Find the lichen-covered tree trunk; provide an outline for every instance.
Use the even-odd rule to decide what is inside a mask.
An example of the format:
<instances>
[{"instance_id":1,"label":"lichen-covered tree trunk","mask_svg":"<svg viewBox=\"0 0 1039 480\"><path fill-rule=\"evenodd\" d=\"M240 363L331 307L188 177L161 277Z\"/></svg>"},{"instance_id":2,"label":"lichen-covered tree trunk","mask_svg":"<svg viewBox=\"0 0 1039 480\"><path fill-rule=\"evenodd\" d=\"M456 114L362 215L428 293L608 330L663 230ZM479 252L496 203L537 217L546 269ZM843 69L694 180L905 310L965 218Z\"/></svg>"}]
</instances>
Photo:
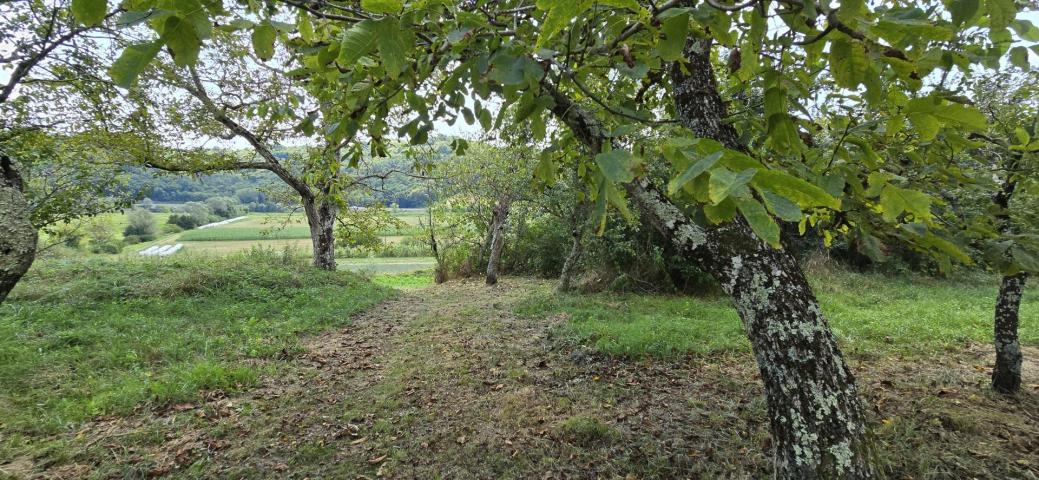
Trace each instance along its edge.
<instances>
[{"instance_id":1,"label":"lichen-covered tree trunk","mask_svg":"<svg viewBox=\"0 0 1039 480\"><path fill-rule=\"evenodd\" d=\"M9 293L31 266L35 258L38 234L30 219L30 209L22 193L22 183L20 177L8 157L3 157L0 161L0 302L4 301Z\"/></svg>"},{"instance_id":2,"label":"lichen-covered tree trunk","mask_svg":"<svg viewBox=\"0 0 1039 480\"><path fill-rule=\"evenodd\" d=\"M742 220L703 229L693 223L653 185L644 179L627 189L638 207L673 245L717 280L731 297L751 342L765 388L775 457L776 478L788 479L870 478L875 474L869 462L869 449L862 406L858 399L855 382L809 284L796 260L787 252L774 249L758 239Z\"/></svg>"},{"instance_id":3,"label":"lichen-covered tree trunk","mask_svg":"<svg viewBox=\"0 0 1039 480\"><path fill-rule=\"evenodd\" d=\"M502 250L504 245L505 229L505 225L508 217L511 202L507 199L501 199L494 208L492 217L491 228L492 237L488 263L486 273L486 285L495 285L498 280Z\"/></svg>"},{"instance_id":4,"label":"lichen-covered tree trunk","mask_svg":"<svg viewBox=\"0 0 1039 480\"><path fill-rule=\"evenodd\" d=\"M858 398L855 382L809 284L799 265L790 253L772 248L756 237L744 222L738 221L707 229L706 241L698 248L694 241L684 240L686 251L699 258L701 266L718 280L733 300L752 345L766 391L775 456L776 477L792 479L871 478L876 475L871 463L863 407ZM733 127L726 120L726 106L719 93L710 58L711 42L694 38L686 44L685 54L688 64L673 66L671 77L672 94L679 120L697 136L717 140L728 148L749 153ZM666 230L672 216L660 215L655 219L668 238L683 240L682 236ZM644 206L662 214L659 203L642 194Z\"/></svg>"},{"instance_id":5,"label":"lichen-covered tree trunk","mask_svg":"<svg viewBox=\"0 0 1039 480\"><path fill-rule=\"evenodd\" d=\"M334 227L338 209L333 203L320 201L310 198L303 198L304 210L309 224L313 255L313 266L331 271L336 269Z\"/></svg>"},{"instance_id":6,"label":"lichen-covered tree trunk","mask_svg":"<svg viewBox=\"0 0 1039 480\"><path fill-rule=\"evenodd\" d=\"M713 276L731 297L753 347L766 392L775 459L775 477L783 479L862 479L874 477L863 409L858 397L854 380L808 282L792 255L761 242L743 220L703 228L696 223L644 176L624 186L630 198L654 226L671 242L676 249ZM695 39L687 44L686 55L689 62L672 70L671 85L679 120L698 137L715 139L730 149L747 151L732 126L725 122L725 106L719 94L710 59L710 42ZM600 152L608 138L596 119L550 85L549 92L556 100L552 110L592 152Z\"/></svg>"},{"instance_id":7,"label":"lichen-covered tree trunk","mask_svg":"<svg viewBox=\"0 0 1039 480\"><path fill-rule=\"evenodd\" d=\"M996 357L995 366L992 373L992 386L996 391L1009 394L1017 392L1020 388L1022 357L1018 336L1019 320L1019 308L1024 286L1028 275L1022 272L1014 275L1003 276L996 304L994 320L994 341Z\"/></svg>"},{"instance_id":8,"label":"lichen-covered tree trunk","mask_svg":"<svg viewBox=\"0 0 1039 480\"><path fill-rule=\"evenodd\" d=\"M1003 276L996 303L994 317L994 344L996 359L991 378L993 389L1000 393L1013 394L1020 390L1022 355L1018 337L1020 301L1027 278L1026 272ZM1009 209L1011 200L1015 192L1017 184L1014 171L1018 170L1020 157L1012 156L1005 166L1006 175L999 190L994 194L992 199L999 212L996 216L997 228L1002 235L1014 231Z\"/></svg>"},{"instance_id":9,"label":"lichen-covered tree trunk","mask_svg":"<svg viewBox=\"0 0 1039 480\"><path fill-rule=\"evenodd\" d=\"M556 293L563 293L571 291L573 287L573 279L576 274L577 266L583 253L583 238L584 230L583 225L587 209L585 203L583 202L576 206L570 220L570 230L572 241L571 248L564 262L556 289Z\"/></svg>"}]
</instances>

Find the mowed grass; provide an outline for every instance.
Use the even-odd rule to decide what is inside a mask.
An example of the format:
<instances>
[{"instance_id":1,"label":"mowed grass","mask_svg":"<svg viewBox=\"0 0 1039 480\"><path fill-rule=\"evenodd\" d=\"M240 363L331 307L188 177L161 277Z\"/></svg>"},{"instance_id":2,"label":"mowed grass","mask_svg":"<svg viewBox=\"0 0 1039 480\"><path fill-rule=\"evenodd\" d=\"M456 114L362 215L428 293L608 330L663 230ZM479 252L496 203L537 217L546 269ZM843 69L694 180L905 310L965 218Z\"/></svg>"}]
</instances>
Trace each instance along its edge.
<instances>
[{"instance_id":1,"label":"mowed grass","mask_svg":"<svg viewBox=\"0 0 1039 480\"><path fill-rule=\"evenodd\" d=\"M305 217L299 214L277 213L254 214L244 219L225 225L203 229L190 230L180 234L176 241L185 242L212 241L282 240L291 239L309 239L310 234ZM395 211L395 216L406 225L399 228L388 228L378 233L383 236L398 238L422 234L421 222L425 209L400 209Z\"/></svg>"},{"instance_id":2,"label":"mowed grass","mask_svg":"<svg viewBox=\"0 0 1039 480\"><path fill-rule=\"evenodd\" d=\"M811 279L822 306L845 352L858 356L905 355L931 353L942 350L961 350L966 343L991 343L994 304L998 286L998 277L983 275L947 280L913 276L903 277L827 270L815 273ZM518 306L517 314L546 316L564 313L570 320L556 332L563 341L587 344L606 354L632 357L673 357L688 354L709 354L727 351L749 351L749 345L737 314L726 297L651 296L628 294L556 295L544 290ZM1039 296L1033 290L1027 290L1021 305L1021 342L1027 345L1039 345Z\"/></svg>"},{"instance_id":3,"label":"mowed grass","mask_svg":"<svg viewBox=\"0 0 1039 480\"><path fill-rule=\"evenodd\" d=\"M193 241L237 241L262 240L309 239L310 235L309 228L304 226L290 226L282 228L262 227L245 227L232 224L204 229L195 229L184 232L178 237L178 241L184 242Z\"/></svg>"},{"instance_id":4,"label":"mowed grass","mask_svg":"<svg viewBox=\"0 0 1039 480\"><path fill-rule=\"evenodd\" d=\"M348 323L351 315L392 295L392 290L349 272L329 272L308 267L304 259L268 250L255 250L225 257L177 256L159 259L151 258L64 260L40 260L0 309L0 436L50 434L76 428L76 424L99 415L125 414L140 408L153 408L198 399L204 392L218 390L228 392L251 387L259 375L300 351L299 336Z\"/></svg>"},{"instance_id":5,"label":"mowed grass","mask_svg":"<svg viewBox=\"0 0 1039 480\"><path fill-rule=\"evenodd\" d=\"M337 265L340 270L349 270L374 274L399 274L427 270L431 270L435 264L435 259L432 257L387 257L385 258L343 258L337 260Z\"/></svg>"}]
</instances>

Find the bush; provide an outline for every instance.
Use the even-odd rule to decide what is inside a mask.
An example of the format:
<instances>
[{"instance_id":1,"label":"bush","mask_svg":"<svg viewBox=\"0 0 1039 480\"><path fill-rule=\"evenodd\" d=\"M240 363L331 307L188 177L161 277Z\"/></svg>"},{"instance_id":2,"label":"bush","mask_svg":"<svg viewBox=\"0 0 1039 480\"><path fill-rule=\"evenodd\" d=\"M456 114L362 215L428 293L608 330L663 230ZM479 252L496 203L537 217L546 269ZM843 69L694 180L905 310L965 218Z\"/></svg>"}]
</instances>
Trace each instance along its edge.
<instances>
[{"instance_id":1,"label":"bush","mask_svg":"<svg viewBox=\"0 0 1039 480\"><path fill-rule=\"evenodd\" d=\"M134 235L128 235L124 237L124 243L127 245L131 245L135 244L140 243L142 242L142 238L140 236Z\"/></svg>"},{"instance_id":2,"label":"bush","mask_svg":"<svg viewBox=\"0 0 1039 480\"><path fill-rule=\"evenodd\" d=\"M156 238L158 230L154 216L150 211L142 209L133 209L128 216L128 224L124 231L124 237L138 237L137 243L141 241L150 241Z\"/></svg>"},{"instance_id":3,"label":"bush","mask_svg":"<svg viewBox=\"0 0 1039 480\"><path fill-rule=\"evenodd\" d=\"M167 225L179 228L181 231L193 229L200 225L196 222L196 218L189 214L180 213L170 214L167 220Z\"/></svg>"},{"instance_id":4,"label":"bush","mask_svg":"<svg viewBox=\"0 0 1039 480\"><path fill-rule=\"evenodd\" d=\"M123 246L116 242L106 242L104 243L95 243L91 245L91 252L97 254L117 254L121 253Z\"/></svg>"},{"instance_id":5,"label":"bush","mask_svg":"<svg viewBox=\"0 0 1039 480\"><path fill-rule=\"evenodd\" d=\"M163 225L162 230L163 234L174 234L182 232L184 229L175 223L171 223L167 222L167 224Z\"/></svg>"},{"instance_id":6,"label":"bush","mask_svg":"<svg viewBox=\"0 0 1039 480\"><path fill-rule=\"evenodd\" d=\"M243 210L238 198L230 197L211 197L206 199L205 203L213 214L222 218L231 218L239 215Z\"/></svg>"}]
</instances>

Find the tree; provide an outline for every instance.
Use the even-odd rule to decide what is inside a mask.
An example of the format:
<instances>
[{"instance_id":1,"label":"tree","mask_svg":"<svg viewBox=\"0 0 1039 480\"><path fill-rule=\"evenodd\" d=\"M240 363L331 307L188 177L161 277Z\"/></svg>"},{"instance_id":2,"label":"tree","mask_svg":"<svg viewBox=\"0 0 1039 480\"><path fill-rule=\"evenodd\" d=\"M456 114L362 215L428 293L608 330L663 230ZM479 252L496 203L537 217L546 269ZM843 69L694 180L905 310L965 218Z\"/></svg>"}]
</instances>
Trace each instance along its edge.
<instances>
[{"instance_id":1,"label":"tree","mask_svg":"<svg viewBox=\"0 0 1039 480\"><path fill-rule=\"evenodd\" d=\"M0 300L1 302L33 263L41 218L64 218L64 222L90 212L63 211L61 207L71 205L60 200L82 196L88 205L90 183L76 183L77 169L65 170L66 175L38 177L21 164L25 158L18 154L33 150L19 150L11 143L30 144L40 139L41 131L49 131L53 139L83 132L79 120L103 118L112 113L111 93L105 80L96 74L97 61L90 53L100 47L83 34L96 30L112 17L102 1L98 8L72 9L70 2L41 2L29 0L16 0L0 4L0 45L6 53L0 57L0 68L7 73L0 87L0 168L3 174L0 184L0 227ZM54 188L42 195L32 189L41 184ZM62 165L63 158L48 165ZM29 140L18 138L25 135L34 136ZM38 167L49 162L33 162ZM91 171L88 162L83 170ZM68 197L67 192L79 192ZM31 203L42 198L43 202Z\"/></svg>"},{"instance_id":2,"label":"tree","mask_svg":"<svg viewBox=\"0 0 1039 480\"><path fill-rule=\"evenodd\" d=\"M128 223L124 230L124 237L135 237L138 241L147 242L155 239L158 229L154 216L150 211L140 208L131 210L127 217Z\"/></svg>"},{"instance_id":3,"label":"tree","mask_svg":"<svg viewBox=\"0 0 1039 480\"><path fill-rule=\"evenodd\" d=\"M314 266L326 269L335 269L335 227L337 217L346 206L346 197L355 190L377 190L376 183L400 172L394 169L371 172L364 169L365 157L362 144L354 141L354 133L349 133L352 117L364 115L369 104L359 105L349 112L323 112L314 106L321 101L322 93L313 94L301 86L298 79L265 63L273 55L261 50L255 57L244 44L245 38L236 29L256 26L245 21L231 24L226 29L210 32L212 51L204 52L220 61L193 63L187 62L173 50L170 58L156 64L154 71L147 73L141 83L132 87L157 92L143 108L149 113L147 122L155 131L170 127L180 132L165 138L155 134L151 140L167 149L174 146L183 132L215 138L238 138L248 143L254 153L244 157L236 152L196 151L191 155L151 156L146 159L146 166L174 172L199 172L265 170L272 172L296 194L310 226ZM307 138L323 146L279 151L278 141ZM285 24L279 24L282 32L274 32L271 22L265 22L273 31L263 30L273 50L276 35L285 35ZM186 97L160 94L170 88L186 93ZM170 19L180 18L186 11L162 13ZM325 120L345 115L346 120ZM387 148L381 145L371 145L373 150ZM118 75L118 61L112 75Z\"/></svg>"},{"instance_id":4,"label":"tree","mask_svg":"<svg viewBox=\"0 0 1039 480\"><path fill-rule=\"evenodd\" d=\"M995 185L981 181L982 197L989 196L993 209L979 204L969 208L962 221L972 226L979 224L978 217L982 217L985 224L995 221L991 228L973 229L986 234L985 259L987 264L1002 275L994 312L994 347L996 358L991 378L993 388L1000 393L1015 393L1020 389L1022 356L1018 336L1020 300L1029 274L1039 272L1039 235L1034 226L1037 219L1033 208L1025 207L1029 196L1034 200L1039 190L1036 173L1039 169L1039 140L1039 105L1036 100L1036 73L1027 71L1024 75L999 74L980 78L973 87L973 96L990 121L989 131L971 136L980 142L972 152L972 161L967 167L977 168L982 179L991 171L996 180Z\"/></svg>"},{"instance_id":5,"label":"tree","mask_svg":"<svg viewBox=\"0 0 1039 480\"><path fill-rule=\"evenodd\" d=\"M875 476L863 411L852 376L800 267L783 248L777 218L816 228L827 242L836 236L905 243L940 258L970 260L935 218L936 200L896 174L901 165L923 165L936 154L927 148L938 141L955 141L986 127L984 116L942 85L950 73L970 77L977 63L996 67L1012 45L1011 28L1027 39L1039 33L1030 23L1015 19L1017 7L1009 0L916 5L893 2L842 2L839 7L793 0L722 3L607 1L466 2L459 6L395 1L362 2L362 8L284 0L299 10L300 47L295 51L302 75L328 96L321 109L332 112L364 101L374 93L411 88L402 95L383 96L382 111L357 122L375 140L387 131L388 109L396 107L404 117L395 130L415 143L424 143L435 118L477 118L486 128L506 122L528 126L536 140L550 135L553 146L586 153L577 165L592 193L596 218L604 218L608 207L627 213L629 201L653 222L676 249L714 276L732 298L747 330L766 389L778 478L869 478ZM820 97L869 107L857 118L813 100ZM814 132L826 131L838 138L832 151L815 148ZM501 100L497 121L482 102ZM360 92L343 86L364 84Z\"/></svg>"}]
</instances>

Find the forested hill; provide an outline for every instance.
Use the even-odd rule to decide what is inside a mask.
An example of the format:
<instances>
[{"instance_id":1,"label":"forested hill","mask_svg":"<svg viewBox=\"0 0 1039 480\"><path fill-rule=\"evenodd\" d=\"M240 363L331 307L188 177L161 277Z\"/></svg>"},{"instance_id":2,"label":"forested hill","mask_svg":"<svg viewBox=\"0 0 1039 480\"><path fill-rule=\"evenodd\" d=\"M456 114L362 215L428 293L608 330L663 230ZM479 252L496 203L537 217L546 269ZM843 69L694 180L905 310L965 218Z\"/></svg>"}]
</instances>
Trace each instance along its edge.
<instances>
[{"instance_id":1,"label":"forested hill","mask_svg":"<svg viewBox=\"0 0 1039 480\"><path fill-rule=\"evenodd\" d=\"M259 170L225 173L199 174L185 174L167 173L153 168L137 167L126 167L130 176L129 185L133 190L143 192L143 196L157 203L179 203L204 200L213 197L237 197L244 205L255 204L257 210L273 210L278 208L275 198L292 198L285 185L271 172ZM351 203L363 204L378 202L388 205L395 204L402 208L417 208L426 206L428 199L426 187L421 179L398 173L378 182L376 191L366 191L351 199ZM411 172L414 161L401 155L397 155L384 158L368 159L365 171L371 173L391 171ZM438 151L434 154L438 158L450 152Z\"/></svg>"}]
</instances>

